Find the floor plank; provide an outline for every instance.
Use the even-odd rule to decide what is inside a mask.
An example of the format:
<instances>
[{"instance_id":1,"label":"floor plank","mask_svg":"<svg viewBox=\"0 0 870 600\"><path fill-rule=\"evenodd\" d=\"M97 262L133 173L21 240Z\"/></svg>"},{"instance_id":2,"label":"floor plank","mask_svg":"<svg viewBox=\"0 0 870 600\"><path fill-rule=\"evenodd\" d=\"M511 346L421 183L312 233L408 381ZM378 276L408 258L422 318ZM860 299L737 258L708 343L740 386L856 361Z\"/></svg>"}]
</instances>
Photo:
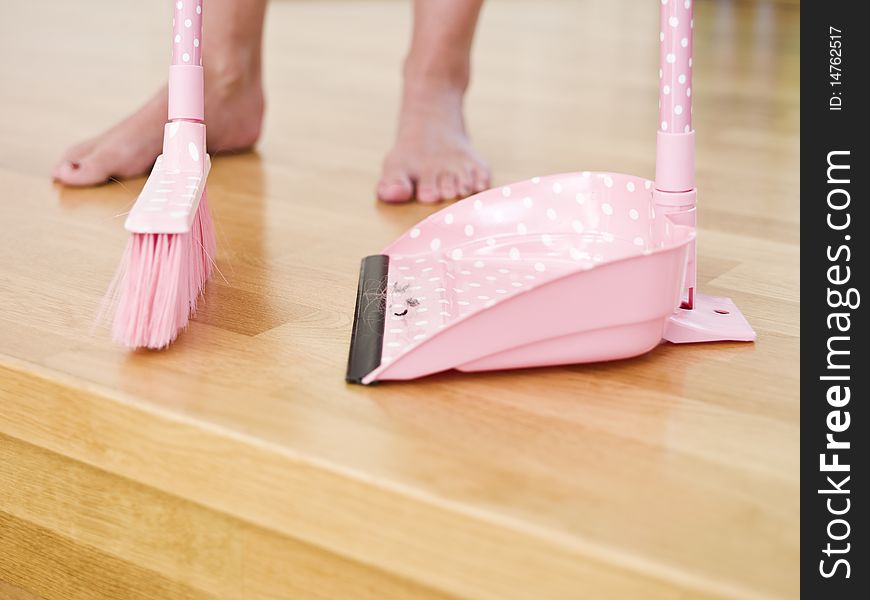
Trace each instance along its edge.
<instances>
[{"instance_id":1,"label":"floor plank","mask_svg":"<svg viewBox=\"0 0 870 600\"><path fill-rule=\"evenodd\" d=\"M733 297L760 334L756 345L661 346L645 357L607 364L470 375L447 373L411 383L362 388L343 383L359 257L374 252L438 207L378 205L371 191L392 133L410 6L392 0L272 2L265 51L270 112L257 152L215 158L209 196L219 231L219 278L209 284L202 310L178 343L162 353L127 353L113 346L93 318L126 240L120 218L135 198L143 179L79 191L52 186L46 175L62 148L127 113L165 76L165 12L143 2L110 12L107 0L64 3L20 2L0 5L0 177L5 197L0 212L0 449L17 449L3 475L23 489L42 481L46 489L75 490L74 472L105 483L104 514L119 523L136 521L126 502L149 495L190 510L192 543L186 554L202 575L187 582L159 560L160 531L106 531L72 495L29 507L26 496L4 495L4 584L41 598L80 597L20 566L39 554L87 556L113 568L91 574L102 582L154 581L138 590L181 590L192 597L236 597L212 581L223 568L202 547L233 548L233 540L207 539L210 518L270 534L257 575L276 594L294 581L275 560L292 541L318 555L291 553L286 563L302 572L332 572L349 586L405 585L405 593L470 599L612 597L791 598L798 594L799 290L799 3L697 0L694 87L700 197L699 278L705 292ZM657 8L626 0L492 1L484 9L467 112L475 143L491 163L498 183L561 171L606 169L652 176L657 82ZM31 445L44 466L30 477L21 469ZM51 45L32 44L34 22ZM62 515L81 515L73 530Z\"/></svg>"}]
</instances>

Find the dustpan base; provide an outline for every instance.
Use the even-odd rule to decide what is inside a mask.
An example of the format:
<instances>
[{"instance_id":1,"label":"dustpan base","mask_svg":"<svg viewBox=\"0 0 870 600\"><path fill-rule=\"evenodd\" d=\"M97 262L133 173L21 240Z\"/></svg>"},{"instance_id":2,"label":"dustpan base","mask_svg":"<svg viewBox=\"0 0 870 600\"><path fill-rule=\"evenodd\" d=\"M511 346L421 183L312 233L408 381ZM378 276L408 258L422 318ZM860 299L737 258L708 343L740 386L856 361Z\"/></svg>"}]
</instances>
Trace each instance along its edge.
<instances>
[{"instance_id":1,"label":"dustpan base","mask_svg":"<svg viewBox=\"0 0 870 600\"><path fill-rule=\"evenodd\" d=\"M625 359L643 354L653 349L660 343L662 332L662 318L657 318L650 321L575 333L548 339L506 350L456 367L460 371L471 372L539 367L597 362Z\"/></svg>"},{"instance_id":2,"label":"dustpan base","mask_svg":"<svg viewBox=\"0 0 870 600\"><path fill-rule=\"evenodd\" d=\"M724 297L710 296L696 292L694 298L694 307L690 309L679 308L668 320L663 337L667 341L674 343L694 343L724 341L755 341L756 334L736 305L731 299Z\"/></svg>"}]
</instances>

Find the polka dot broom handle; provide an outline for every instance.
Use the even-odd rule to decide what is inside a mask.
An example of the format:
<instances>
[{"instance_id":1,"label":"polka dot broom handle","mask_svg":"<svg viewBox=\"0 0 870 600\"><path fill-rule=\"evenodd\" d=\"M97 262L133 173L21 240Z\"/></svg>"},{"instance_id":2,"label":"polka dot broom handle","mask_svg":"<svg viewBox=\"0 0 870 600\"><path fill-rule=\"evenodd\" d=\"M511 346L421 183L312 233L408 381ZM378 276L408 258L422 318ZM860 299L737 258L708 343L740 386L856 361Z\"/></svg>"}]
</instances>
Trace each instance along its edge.
<instances>
[{"instance_id":1,"label":"polka dot broom handle","mask_svg":"<svg viewBox=\"0 0 870 600\"><path fill-rule=\"evenodd\" d=\"M173 16L172 41L172 55L169 80L169 120L177 119L203 121L203 76L201 52L202 48L202 26L203 0L172 0Z\"/></svg>"},{"instance_id":2,"label":"polka dot broom handle","mask_svg":"<svg viewBox=\"0 0 870 600\"><path fill-rule=\"evenodd\" d=\"M694 189L694 134L692 126L692 82L693 18L694 0L657 0L661 3L659 40L660 52L659 90L660 104L656 183L657 189L670 192L682 192Z\"/></svg>"}]
</instances>

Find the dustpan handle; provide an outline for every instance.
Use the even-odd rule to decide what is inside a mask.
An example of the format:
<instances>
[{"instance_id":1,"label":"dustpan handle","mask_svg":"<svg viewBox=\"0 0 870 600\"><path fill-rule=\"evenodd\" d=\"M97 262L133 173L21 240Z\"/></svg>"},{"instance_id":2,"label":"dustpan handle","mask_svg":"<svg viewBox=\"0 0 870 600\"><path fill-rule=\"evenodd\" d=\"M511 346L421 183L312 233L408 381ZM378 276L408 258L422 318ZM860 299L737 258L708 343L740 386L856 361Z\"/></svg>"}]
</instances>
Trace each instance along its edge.
<instances>
[{"instance_id":1,"label":"dustpan handle","mask_svg":"<svg viewBox=\"0 0 870 600\"><path fill-rule=\"evenodd\" d=\"M659 93L660 103L659 126L657 137L655 189L653 199L657 209L675 223L696 228L695 154L695 134L692 124L693 18L694 0L660 0L660 82ZM694 308L694 291L696 284L696 248L693 240L688 247L682 308Z\"/></svg>"},{"instance_id":2,"label":"dustpan handle","mask_svg":"<svg viewBox=\"0 0 870 600\"><path fill-rule=\"evenodd\" d=\"M694 131L692 125L692 69L694 0L660 0L660 80L659 91L660 107L658 141L656 164L656 189L668 192L684 192L694 188Z\"/></svg>"},{"instance_id":3,"label":"dustpan handle","mask_svg":"<svg viewBox=\"0 0 870 600\"><path fill-rule=\"evenodd\" d=\"M689 133L692 129L691 91L692 79L693 21L693 0L663 0L660 11L660 119L659 130L669 133Z\"/></svg>"},{"instance_id":4,"label":"dustpan handle","mask_svg":"<svg viewBox=\"0 0 870 600\"><path fill-rule=\"evenodd\" d=\"M202 26L203 0L172 0L173 10L173 22L171 46L172 54L169 78L169 119L202 121L204 117L203 95L202 42Z\"/></svg>"}]
</instances>

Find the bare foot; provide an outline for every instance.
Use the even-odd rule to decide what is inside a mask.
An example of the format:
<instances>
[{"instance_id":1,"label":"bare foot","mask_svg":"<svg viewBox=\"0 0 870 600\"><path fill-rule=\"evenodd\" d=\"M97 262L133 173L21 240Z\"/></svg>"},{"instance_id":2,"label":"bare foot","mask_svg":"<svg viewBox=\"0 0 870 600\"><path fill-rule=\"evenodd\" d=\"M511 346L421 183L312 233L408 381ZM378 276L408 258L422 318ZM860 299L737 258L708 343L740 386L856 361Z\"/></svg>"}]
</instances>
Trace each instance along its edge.
<instances>
[{"instance_id":1,"label":"bare foot","mask_svg":"<svg viewBox=\"0 0 870 600\"><path fill-rule=\"evenodd\" d=\"M464 197L489 187L490 177L489 167L473 148L466 132L462 108L465 86L464 82L454 82L448 77L423 77L408 74L405 80L397 138L393 147L385 159L381 178L377 187L378 198L385 202L406 202L415 197L421 202L432 203Z\"/></svg>"},{"instance_id":2,"label":"bare foot","mask_svg":"<svg viewBox=\"0 0 870 600\"><path fill-rule=\"evenodd\" d=\"M68 186L89 186L104 183L111 177L124 178L146 174L162 150L163 126L167 120L167 89L164 85L156 94L134 113L100 135L68 149L52 172L52 178ZM242 150L251 147L259 137L264 109L264 99L260 77L244 74L237 77L226 73L211 73L207 70L205 88L206 93L205 106L208 151L213 152Z\"/></svg>"}]
</instances>

